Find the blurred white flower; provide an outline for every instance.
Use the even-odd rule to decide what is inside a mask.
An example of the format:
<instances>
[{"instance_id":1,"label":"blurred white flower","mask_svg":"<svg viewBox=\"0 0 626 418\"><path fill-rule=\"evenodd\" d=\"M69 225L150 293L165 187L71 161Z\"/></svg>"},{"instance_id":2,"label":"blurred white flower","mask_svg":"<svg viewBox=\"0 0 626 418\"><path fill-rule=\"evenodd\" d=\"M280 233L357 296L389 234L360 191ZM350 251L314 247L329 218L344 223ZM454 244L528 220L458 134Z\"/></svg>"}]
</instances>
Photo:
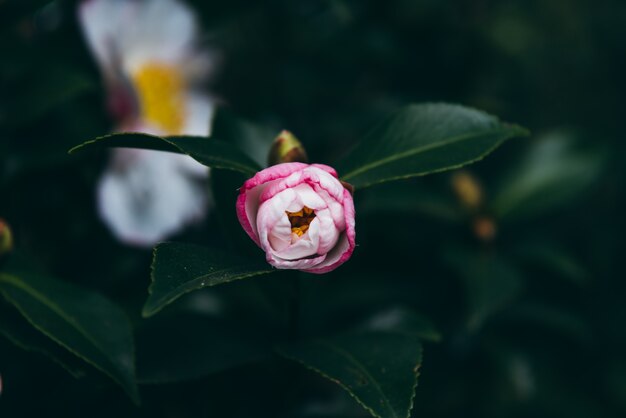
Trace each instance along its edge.
<instances>
[{"instance_id":1,"label":"blurred white flower","mask_svg":"<svg viewBox=\"0 0 626 418\"><path fill-rule=\"evenodd\" d=\"M87 0L80 5L79 16L86 40L101 70L108 92L108 107L117 124L116 130L141 132L159 135L209 135L214 106L210 98L197 87L210 73L213 60L208 52L200 50L197 45L198 27L194 14L186 5L176 0ZM202 180L208 176L208 170L190 157L157 151L118 148L114 150L110 163L100 182L98 189L98 202L100 214L115 236L127 243L142 246L151 246L176 232L189 223L201 219L206 212L208 199Z\"/></svg>"}]
</instances>

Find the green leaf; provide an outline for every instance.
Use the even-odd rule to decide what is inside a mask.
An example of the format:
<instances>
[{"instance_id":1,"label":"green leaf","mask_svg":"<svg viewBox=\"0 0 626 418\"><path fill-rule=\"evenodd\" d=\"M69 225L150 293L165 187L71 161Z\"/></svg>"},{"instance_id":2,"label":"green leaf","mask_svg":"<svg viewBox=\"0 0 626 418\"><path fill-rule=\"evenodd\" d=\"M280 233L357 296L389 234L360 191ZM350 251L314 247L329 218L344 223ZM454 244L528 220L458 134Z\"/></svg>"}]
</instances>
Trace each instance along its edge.
<instances>
[{"instance_id":1,"label":"green leaf","mask_svg":"<svg viewBox=\"0 0 626 418\"><path fill-rule=\"evenodd\" d=\"M7 301L14 305L19 311L33 326L51 339L109 376L121 386L135 402L139 403L139 395L135 379L133 338L130 324L123 311L99 294L82 289L70 284L33 274L28 274L21 272L19 276L0 272L0 291Z\"/></svg>"},{"instance_id":2,"label":"green leaf","mask_svg":"<svg viewBox=\"0 0 626 418\"><path fill-rule=\"evenodd\" d=\"M422 346L417 337L403 333L373 331L347 334L327 339L317 339L279 348L278 352L285 357L295 361L316 372L345 389L354 399L375 417L386 418L408 418L412 409L419 369L422 359Z\"/></svg>"},{"instance_id":3,"label":"green leaf","mask_svg":"<svg viewBox=\"0 0 626 418\"><path fill-rule=\"evenodd\" d=\"M86 364L81 360L34 328L25 318L20 315L15 308L12 308L0 306L0 335L2 335L8 340L18 347L26 351L39 353L44 355L58 364L76 378L82 377L85 373ZM0 302L5 303L1 298Z\"/></svg>"},{"instance_id":4,"label":"green leaf","mask_svg":"<svg viewBox=\"0 0 626 418\"><path fill-rule=\"evenodd\" d=\"M262 259L256 260L240 257L214 249L189 244L177 243L166 243L158 245L155 249L152 267L152 283L149 289L149 296L143 309L144 318L153 315L186 293L200 289L275 271Z\"/></svg>"},{"instance_id":5,"label":"green leaf","mask_svg":"<svg viewBox=\"0 0 626 418\"><path fill-rule=\"evenodd\" d=\"M394 114L368 134L356 147L337 167L342 179L354 185L357 189L392 180L424 175L457 168L481 159L498 147L503 141L516 136L527 135L527 131L519 126L502 123L495 117L480 111L458 105L444 104L409 105Z\"/></svg>"},{"instance_id":6,"label":"green leaf","mask_svg":"<svg viewBox=\"0 0 626 418\"><path fill-rule=\"evenodd\" d=\"M253 175L261 169L256 163L234 145L213 138L190 136L178 136L162 137L140 133L120 133L104 136L85 142L69 150L70 154L87 149L95 149L116 147L139 148L187 154L202 164L211 167L241 172L249 176Z\"/></svg>"},{"instance_id":7,"label":"green leaf","mask_svg":"<svg viewBox=\"0 0 626 418\"><path fill-rule=\"evenodd\" d=\"M579 196L597 180L603 166L604 155L597 150L588 150L576 149L574 138L566 132L554 132L538 139L532 143L525 156L520 158L520 162L505 175L494 197L492 207L494 212L497 216L506 220L515 220L537 215L572 201Z\"/></svg>"},{"instance_id":8,"label":"green leaf","mask_svg":"<svg viewBox=\"0 0 626 418\"><path fill-rule=\"evenodd\" d=\"M185 313L172 316L159 317L145 322L137 331L138 375L140 383L157 384L197 379L211 374L254 362L270 356L272 352L270 343L251 330L242 331L241 327L235 324L201 315Z\"/></svg>"}]
</instances>

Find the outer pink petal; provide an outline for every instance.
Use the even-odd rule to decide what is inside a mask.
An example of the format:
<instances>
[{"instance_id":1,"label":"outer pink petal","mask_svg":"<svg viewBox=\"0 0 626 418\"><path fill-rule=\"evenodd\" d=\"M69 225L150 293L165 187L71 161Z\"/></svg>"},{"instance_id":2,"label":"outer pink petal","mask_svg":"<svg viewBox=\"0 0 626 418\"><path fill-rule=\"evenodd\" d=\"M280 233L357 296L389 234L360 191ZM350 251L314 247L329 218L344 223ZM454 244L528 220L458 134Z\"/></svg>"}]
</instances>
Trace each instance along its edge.
<instances>
[{"instance_id":1,"label":"outer pink petal","mask_svg":"<svg viewBox=\"0 0 626 418\"><path fill-rule=\"evenodd\" d=\"M314 190L324 189L331 197L340 202L343 200L343 194L344 188L338 180L330 175L327 171L314 167L309 167L296 174L291 175L282 181L276 183L264 191L261 196L261 202L265 202L277 194L286 189L295 187L303 183L306 183L312 186Z\"/></svg>"},{"instance_id":2,"label":"outer pink petal","mask_svg":"<svg viewBox=\"0 0 626 418\"><path fill-rule=\"evenodd\" d=\"M333 177L338 178L338 175L335 169L327 165L321 164L312 164L309 166L314 167L315 167L325 171L333 176Z\"/></svg>"},{"instance_id":3,"label":"outer pink petal","mask_svg":"<svg viewBox=\"0 0 626 418\"><path fill-rule=\"evenodd\" d=\"M257 173L251 178L247 180L241 188L237 201L236 206L237 215L240 223L245 231L256 244L261 246L256 228L256 222L250 219L247 213L246 208L247 199L249 198L251 190L268 182L287 177L291 174L306 167L308 164L300 163L284 163L267 168ZM260 202L254 202L257 209L260 205Z\"/></svg>"}]
</instances>

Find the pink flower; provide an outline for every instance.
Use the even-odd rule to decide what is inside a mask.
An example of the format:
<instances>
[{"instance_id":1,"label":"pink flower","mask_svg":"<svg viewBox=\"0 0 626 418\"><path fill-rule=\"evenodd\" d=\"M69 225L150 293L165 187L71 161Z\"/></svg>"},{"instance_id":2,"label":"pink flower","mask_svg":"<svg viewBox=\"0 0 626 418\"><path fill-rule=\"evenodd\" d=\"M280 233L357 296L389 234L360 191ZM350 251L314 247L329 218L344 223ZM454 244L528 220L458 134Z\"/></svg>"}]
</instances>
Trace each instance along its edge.
<instances>
[{"instance_id":1,"label":"pink flower","mask_svg":"<svg viewBox=\"0 0 626 418\"><path fill-rule=\"evenodd\" d=\"M334 169L326 165L297 163L283 163L264 169L245 182L241 189L237 202L237 212L240 223L249 236L265 251L267 262L279 269L293 269L319 274L331 271L349 259L355 247L355 213L352 195L340 182Z\"/></svg>"}]
</instances>

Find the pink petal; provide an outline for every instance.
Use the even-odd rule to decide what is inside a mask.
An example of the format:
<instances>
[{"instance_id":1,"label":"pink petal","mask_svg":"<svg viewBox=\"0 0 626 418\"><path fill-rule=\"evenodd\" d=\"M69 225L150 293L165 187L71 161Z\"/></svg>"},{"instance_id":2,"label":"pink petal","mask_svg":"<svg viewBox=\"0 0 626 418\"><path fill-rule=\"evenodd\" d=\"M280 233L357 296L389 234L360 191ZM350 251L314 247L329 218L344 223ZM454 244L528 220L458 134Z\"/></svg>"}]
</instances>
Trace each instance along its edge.
<instances>
[{"instance_id":1,"label":"pink petal","mask_svg":"<svg viewBox=\"0 0 626 418\"><path fill-rule=\"evenodd\" d=\"M344 210L346 222L346 229L335 248L327 254L327 258L322 262L310 268L302 270L311 273L320 274L330 272L348 260L351 256L355 247L355 213L352 195L346 190L344 190Z\"/></svg>"},{"instance_id":2,"label":"pink petal","mask_svg":"<svg viewBox=\"0 0 626 418\"><path fill-rule=\"evenodd\" d=\"M259 198L265 187L259 188L269 182L289 176L290 174L307 166L306 164L300 163L286 163L273 166L265 169L257 173L251 178L246 181L240 190L236 205L237 215L240 223L247 234L254 240L257 245L261 246L258 236L256 216L261 202Z\"/></svg>"}]
</instances>

